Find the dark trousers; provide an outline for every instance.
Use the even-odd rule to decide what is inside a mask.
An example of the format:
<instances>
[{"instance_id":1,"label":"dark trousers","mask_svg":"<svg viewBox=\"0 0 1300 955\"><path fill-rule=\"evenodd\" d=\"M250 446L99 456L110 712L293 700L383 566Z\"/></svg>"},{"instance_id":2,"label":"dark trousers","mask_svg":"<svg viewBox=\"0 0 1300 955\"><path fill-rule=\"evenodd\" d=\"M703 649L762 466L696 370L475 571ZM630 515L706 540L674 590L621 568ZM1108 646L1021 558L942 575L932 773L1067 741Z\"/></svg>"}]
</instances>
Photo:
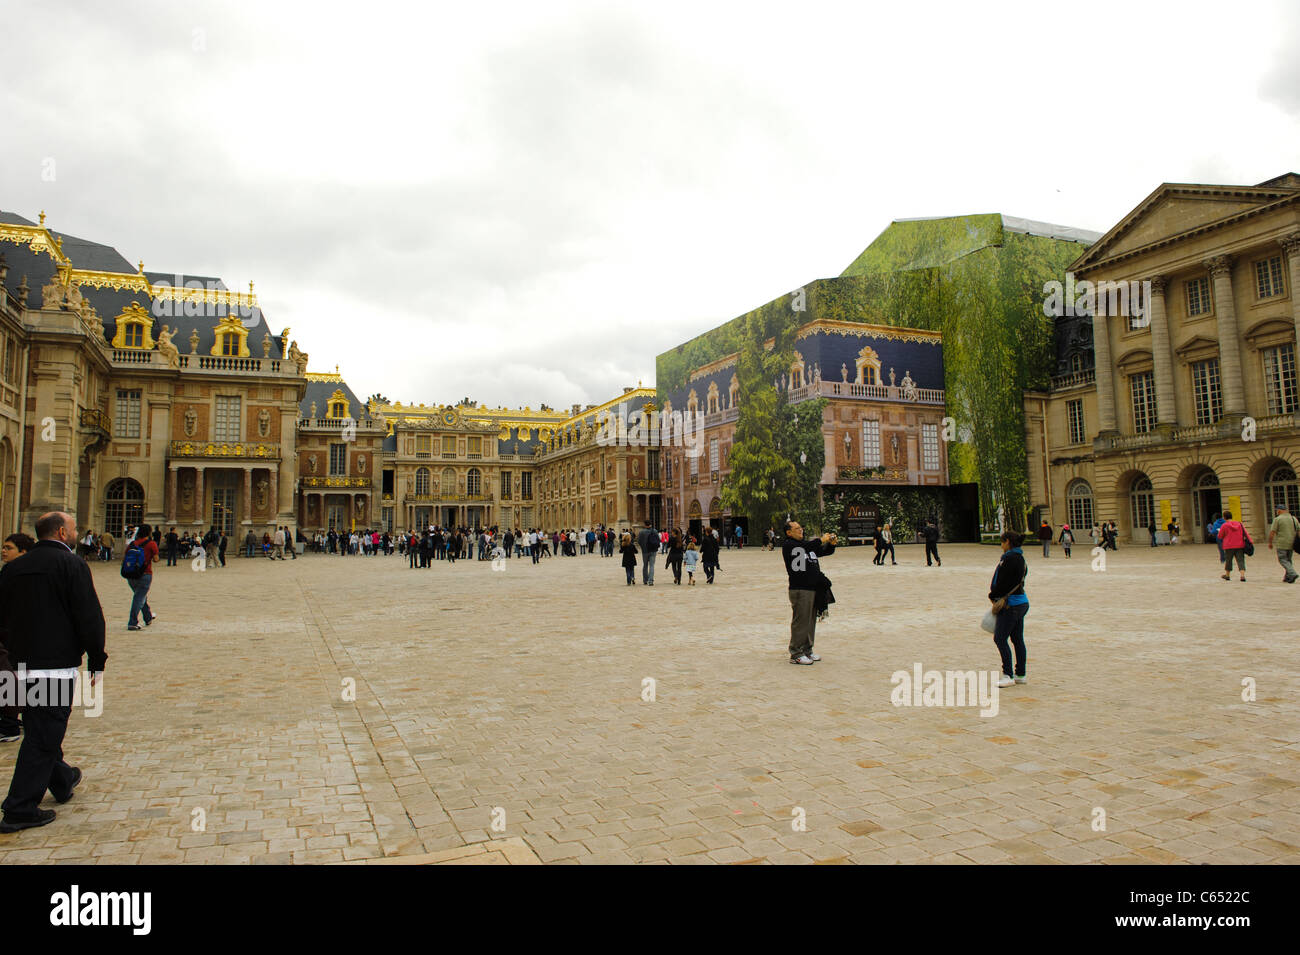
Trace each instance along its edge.
<instances>
[{"instance_id":1,"label":"dark trousers","mask_svg":"<svg viewBox=\"0 0 1300 955\"><path fill-rule=\"evenodd\" d=\"M1231 573L1233 561L1235 560L1240 571L1244 574L1245 570L1245 548L1226 548L1223 551L1225 561L1224 566L1226 573Z\"/></svg>"},{"instance_id":2,"label":"dark trousers","mask_svg":"<svg viewBox=\"0 0 1300 955\"><path fill-rule=\"evenodd\" d=\"M927 566L931 566L931 561L941 564L937 549L937 543L927 541L925 550L927 562Z\"/></svg>"},{"instance_id":3,"label":"dark trousers","mask_svg":"<svg viewBox=\"0 0 1300 955\"><path fill-rule=\"evenodd\" d=\"M994 640L1001 658L1002 672L1009 676L1026 676L1027 653L1024 640L1023 623L1024 617L1028 610L1028 604L1009 605L1000 613L996 615ZM1015 648L1015 670L1012 669L1012 656L1009 644Z\"/></svg>"},{"instance_id":4,"label":"dark trousers","mask_svg":"<svg viewBox=\"0 0 1300 955\"><path fill-rule=\"evenodd\" d=\"M22 729L18 719L20 711L15 701L14 705L0 706L0 736L8 736L15 735ZM0 674L12 674L13 670L7 651L0 643ZM14 686L16 692L16 681L7 685ZM14 678L10 675L6 679L13 681Z\"/></svg>"},{"instance_id":5,"label":"dark trousers","mask_svg":"<svg viewBox=\"0 0 1300 955\"><path fill-rule=\"evenodd\" d=\"M703 565L704 572L708 583L710 584L714 582L715 564L708 562L704 562Z\"/></svg>"},{"instance_id":6,"label":"dark trousers","mask_svg":"<svg viewBox=\"0 0 1300 955\"><path fill-rule=\"evenodd\" d=\"M896 564L896 560L893 542L887 542L882 549L880 555L880 563L883 565L885 555L887 553L892 564Z\"/></svg>"},{"instance_id":7,"label":"dark trousers","mask_svg":"<svg viewBox=\"0 0 1300 955\"><path fill-rule=\"evenodd\" d=\"M809 590L792 590L788 591L792 612L789 651L791 659L812 652L815 637L816 619L815 602L816 592Z\"/></svg>"},{"instance_id":8,"label":"dark trousers","mask_svg":"<svg viewBox=\"0 0 1300 955\"><path fill-rule=\"evenodd\" d=\"M167 561L166 566L177 566L177 551L175 547L169 547L167 550Z\"/></svg>"},{"instance_id":9,"label":"dark trousers","mask_svg":"<svg viewBox=\"0 0 1300 955\"><path fill-rule=\"evenodd\" d=\"M675 557L670 556L667 561L667 565L673 572L675 583L680 585L681 581L682 565L683 559L680 555Z\"/></svg>"},{"instance_id":10,"label":"dark trousers","mask_svg":"<svg viewBox=\"0 0 1300 955\"><path fill-rule=\"evenodd\" d=\"M48 791L60 799L69 794L75 775L74 769L63 760L62 744L70 715L74 680L39 679L26 681L26 692L30 700L37 683L44 683L43 705L24 705L23 710L24 735L19 750L7 798L3 801L4 816L13 819L29 819L35 816L40 802Z\"/></svg>"}]
</instances>

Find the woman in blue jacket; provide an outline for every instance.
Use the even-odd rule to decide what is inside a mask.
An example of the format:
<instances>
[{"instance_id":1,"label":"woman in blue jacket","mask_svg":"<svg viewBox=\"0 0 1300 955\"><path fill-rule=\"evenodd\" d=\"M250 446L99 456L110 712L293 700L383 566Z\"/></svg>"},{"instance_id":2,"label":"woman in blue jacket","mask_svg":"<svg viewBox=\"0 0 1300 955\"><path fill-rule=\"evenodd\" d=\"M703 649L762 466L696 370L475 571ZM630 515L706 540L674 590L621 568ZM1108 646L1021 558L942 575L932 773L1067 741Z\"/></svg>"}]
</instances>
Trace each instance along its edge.
<instances>
[{"instance_id":1,"label":"woman in blue jacket","mask_svg":"<svg viewBox=\"0 0 1300 955\"><path fill-rule=\"evenodd\" d=\"M1027 682L1026 670L1027 652L1025 647L1023 622L1030 605L1024 589L1027 567L1021 548L1023 536L1015 531L1005 531L1001 537L1002 557L994 574L988 595L996 617L994 639L1001 658L1002 673L997 686L1003 687ZM1010 644L1015 650L1015 668L1013 672Z\"/></svg>"}]
</instances>

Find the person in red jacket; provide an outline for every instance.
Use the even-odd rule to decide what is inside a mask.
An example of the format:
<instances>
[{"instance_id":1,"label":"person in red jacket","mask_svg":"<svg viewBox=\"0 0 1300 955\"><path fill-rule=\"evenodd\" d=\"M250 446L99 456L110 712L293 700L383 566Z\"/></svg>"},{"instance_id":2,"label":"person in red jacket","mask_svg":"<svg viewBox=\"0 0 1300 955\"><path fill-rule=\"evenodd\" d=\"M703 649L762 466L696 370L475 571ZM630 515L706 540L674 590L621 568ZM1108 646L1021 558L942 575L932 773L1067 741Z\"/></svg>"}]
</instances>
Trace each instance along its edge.
<instances>
[{"instance_id":1,"label":"person in red jacket","mask_svg":"<svg viewBox=\"0 0 1300 955\"><path fill-rule=\"evenodd\" d=\"M1223 549L1225 573L1221 575L1223 580L1230 580L1231 569L1234 558L1237 562L1242 583L1246 581L1245 568L1245 554L1247 542L1253 543L1243 525L1239 521L1233 520L1231 511L1224 511L1223 522L1216 536Z\"/></svg>"}]
</instances>

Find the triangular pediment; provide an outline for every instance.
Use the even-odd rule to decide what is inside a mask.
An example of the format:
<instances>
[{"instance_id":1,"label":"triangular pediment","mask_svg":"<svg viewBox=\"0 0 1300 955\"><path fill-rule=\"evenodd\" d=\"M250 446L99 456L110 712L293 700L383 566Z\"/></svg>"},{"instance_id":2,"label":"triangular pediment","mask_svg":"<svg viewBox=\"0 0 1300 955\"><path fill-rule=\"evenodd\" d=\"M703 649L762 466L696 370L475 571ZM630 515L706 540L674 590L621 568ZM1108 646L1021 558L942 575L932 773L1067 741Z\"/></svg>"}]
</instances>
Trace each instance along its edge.
<instances>
[{"instance_id":1,"label":"triangular pediment","mask_svg":"<svg viewBox=\"0 0 1300 955\"><path fill-rule=\"evenodd\" d=\"M1242 214L1253 212L1277 202L1293 201L1300 197L1300 189L1287 185L1271 185L1267 187L1244 186L1240 187L1165 183L1157 189L1093 245L1069 267L1076 272L1163 242L1229 222Z\"/></svg>"}]
</instances>

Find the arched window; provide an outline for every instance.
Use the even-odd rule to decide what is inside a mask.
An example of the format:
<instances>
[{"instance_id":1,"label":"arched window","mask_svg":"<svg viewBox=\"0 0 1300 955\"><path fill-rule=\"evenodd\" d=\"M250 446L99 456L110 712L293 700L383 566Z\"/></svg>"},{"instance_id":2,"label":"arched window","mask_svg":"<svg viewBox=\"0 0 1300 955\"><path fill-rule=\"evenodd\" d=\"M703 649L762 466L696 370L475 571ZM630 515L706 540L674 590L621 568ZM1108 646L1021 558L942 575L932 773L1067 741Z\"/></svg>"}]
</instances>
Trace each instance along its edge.
<instances>
[{"instance_id":1,"label":"arched window","mask_svg":"<svg viewBox=\"0 0 1300 955\"><path fill-rule=\"evenodd\" d=\"M1146 475L1141 474L1133 480L1130 493L1132 524L1134 530L1146 529L1154 519L1154 498L1151 481Z\"/></svg>"},{"instance_id":2,"label":"arched window","mask_svg":"<svg viewBox=\"0 0 1300 955\"><path fill-rule=\"evenodd\" d=\"M1267 473L1264 484L1266 508L1266 519L1273 520L1276 506L1285 506L1292 515L1297 515L1300 510L1300 488L1295 470L1286 464L1278 464Z\"/></svg>"},{"instance_id":3,"label":"arched window","mask_svg":"<svg viewBox=\"0 0 1300 955\"><path fill-rule=\"evenodd\" d=\"M693 388L688 396L687 405L687 410L693 413L698 410L698 397L696 392Z\"/></svg>"},{"instance_id":4,"label":"arched window","mask_svg":"<svg viewBox=\"0 0 1300 955\"><path fill-rule=\"evenodd\" d=\"M455 494L457 485L455 471L451 468L445 468L442 473L441 480L440 491L443 497L447 497Z\"/></svg>"},{"instance_id":5,"label":"arched window","mask_svg":"<svg viewBox=\"0 0 1300 955\"><path fill-rule=\"evenodd\" d=\"M1094 505L1092 488L1086 480L1076 479L1070 483L1067 489L1067 519L1071 527L1076 533L1076 539L1091 528L1094 522Z\"/></svg>"},{"instance_id":6,"label":"arched window","mask_svg":"<svg viewBox=\"0 0 1300 955\"><path fill-rule=\"evenodd\" d=\"M739 394L739 385L737 375L733 374L729 386L729 408L737 407Z\"/></svg>"},{"instance_id":7,"label":"arched window","mask_svg":"<svg viewBox=\"0 0 1300 955\"><path fill-rule=\"evenodd\" d=\"M426 496L430 494L430 472L428 468L422 467L417 469L415 477L415 494L418 496Z\"/></svg>"},{"instance_id":8,"label":"arched window","mask_svg":"<svg viewBox=\"0 0 1300 955\"><path fill-rule=\"evenodd\" d=\"M707 410L710 415L719 411L719 392L716 381L710 384L707 395Z\"/></svg>"},{"instance_id":9,"label":"arched window","mask_svg":"<svg viewBox=\"0 0 1300 955\"><path fill-rule=\"evenodd\" d=\"M119 478L111 482L106 489L105 500L105 528L116 536L124 535L126 527L139 525L143 520L144 493L141 484L129 478Z\"/></svg>"},{"instance_id":10,"label":"arched window","mask_svg":"<svg viewBox=\"0 0 1300 955\"><path fill-rule=\"evenodd\" d=\"M857 383L867 385L878 385L882 383L881 374L881 361L878 354L869 346L864 346L860 351L856 359Z\"/></svg>"},{"instance_id":11,"label":"arched window","mask_svg":"<svg viewBox=\"0 0 1300 955\"><path fill-rule=\"evenodd\" d=\"M481 475L479 469L475 468L470 468L467 477L467 495L477 495L481 494Z\"/></svg>"}]
</instances>

